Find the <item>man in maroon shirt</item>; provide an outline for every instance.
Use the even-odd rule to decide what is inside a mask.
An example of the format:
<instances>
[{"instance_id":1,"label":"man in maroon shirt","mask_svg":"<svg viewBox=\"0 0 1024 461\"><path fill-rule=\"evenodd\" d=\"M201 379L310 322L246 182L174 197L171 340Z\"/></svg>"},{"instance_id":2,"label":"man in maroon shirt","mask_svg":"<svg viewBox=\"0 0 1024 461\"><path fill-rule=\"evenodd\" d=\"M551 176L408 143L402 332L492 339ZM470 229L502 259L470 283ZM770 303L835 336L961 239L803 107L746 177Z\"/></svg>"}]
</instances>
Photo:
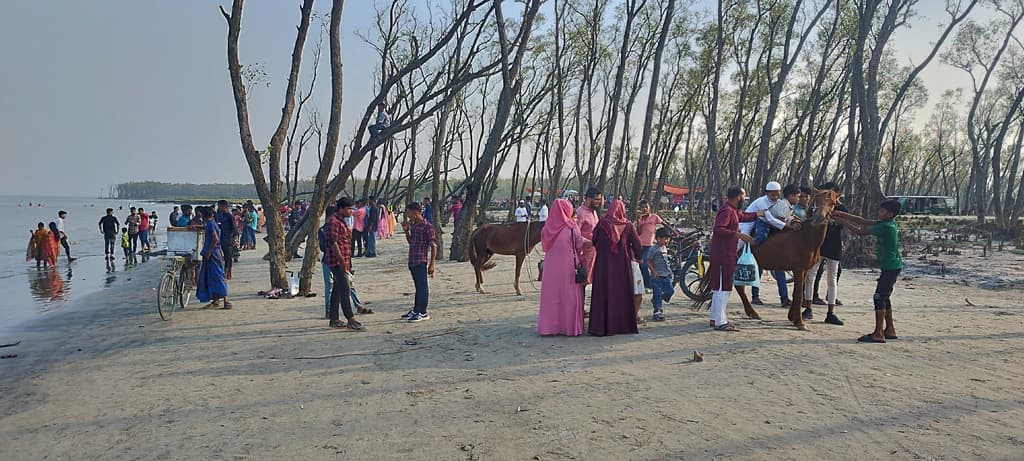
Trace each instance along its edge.
<instances>
[{"instance_id":1,"label":"man in maroon shirt","mask_svg":"<svg viewBox=\"0 0 1024 461\"><path fill-rule=\"evenodd\" d=\"M727 192L727 201L719 208L715 220L711 242L710 259L708 274L712 295L710 313L712 327L719 331L737 331L735 327L728 323L726 316L726 306L733 287L733 276L736 268L738 239L750 244L754 238L739 231L739 222L752 222L759 216L763 216L764 211L753 213L740 212L739 209L746 198L744 188L732 185Z\"/></svg>"},{"instance_id":2,"label":"man in maroon shirt","mask_svg":"<svg viewBox=\"0 0 1024 461\"><path fill-rule=\"evenodd\" d=\"M328 218L325 230L326 236L325 263L330 269L334 278L334 283L330 296L331 305L328 314L331 328L341 329L345 328L356 331L365 331L363 325L355 319L352 308L350 287L347 276L351 269L351 250L350 233L343 219L351 215L354 204L351 199L344 197L336 202L336 212ZM348 323L341 323L339 316L339 305Z\"/></svg>"}]
</instances>

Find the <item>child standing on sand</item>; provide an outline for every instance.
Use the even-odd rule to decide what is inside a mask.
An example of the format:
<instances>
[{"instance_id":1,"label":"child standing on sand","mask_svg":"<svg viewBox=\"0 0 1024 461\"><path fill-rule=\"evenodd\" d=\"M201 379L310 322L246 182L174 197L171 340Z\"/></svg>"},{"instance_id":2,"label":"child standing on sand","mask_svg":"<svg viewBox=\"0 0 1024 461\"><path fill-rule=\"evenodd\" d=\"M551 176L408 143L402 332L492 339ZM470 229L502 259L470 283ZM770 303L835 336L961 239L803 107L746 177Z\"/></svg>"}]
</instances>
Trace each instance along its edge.
<instances>
[{"instance_id":1,"label":"child standing on sand","mask_svg":"<svg viewBox=\"0 0 1024 461\"><path fill-rule=\"evenodd\" d=\"M674 293L672 274L669 263L667 246L671 239L671 231L667 228L659 228L655 234L655 245L647 250L644 256L644 265L649 268L650 280L653 292L652 303L654 310L652 321L665 321L662 306L664 302L670 301Z\"/></svg>"},{"instance_id":2,"label":"child standing on sand","mask_svg":"<svg viewBox=\"0 0 1024 461\"><path fill-rule=\"evenodd\" d=\"M898 246L898 229L894 219L900 214L901 204L894 200L886 200L879 205L877 221L868 220L861 217L838 211L833 211L832 216L853 233L861 236L874 235L877 241L876 252L882 275L878 279L874 296L875 330L858 338L858 342L877 343L884 343L888 340L898 339L893 323L891 297L892 291L903 266Z\"/></svg>"}]
</instances>

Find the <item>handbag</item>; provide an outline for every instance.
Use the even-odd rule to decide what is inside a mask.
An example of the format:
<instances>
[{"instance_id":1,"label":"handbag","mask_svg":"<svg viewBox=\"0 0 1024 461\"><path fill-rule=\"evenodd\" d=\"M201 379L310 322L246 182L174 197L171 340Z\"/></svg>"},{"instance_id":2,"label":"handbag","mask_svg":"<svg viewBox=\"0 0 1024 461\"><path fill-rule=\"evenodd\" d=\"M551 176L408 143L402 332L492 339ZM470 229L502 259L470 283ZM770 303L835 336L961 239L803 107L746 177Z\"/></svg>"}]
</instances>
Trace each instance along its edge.
<instances>
[{"instance_id":1,"label":"handbag","mask_svg":"<svg viewBox=\"0 0 1024 461\"><path fill-rule=\"evenodd\" d=\"M588 279L588 274L586 269L583 264L579 262L576 255L575 240L575 236L573 231L571 230L571 234L572 242L571 240L573 259L575 270L575 282L578 284L585 284Z\"/></svg>"},{"instance_id":2,"label":"handbag","mask_svg":"<svg viewBox=\"0 0 1024 461\"><path fill-rule=\"evenodd\" d=\"M751 252L749 244L745 244L742 252L738 258L733 278L733 284L737 286L745 286L760 287L759 279L760 271L756 260Z\"/></svg>"}]
</instances>

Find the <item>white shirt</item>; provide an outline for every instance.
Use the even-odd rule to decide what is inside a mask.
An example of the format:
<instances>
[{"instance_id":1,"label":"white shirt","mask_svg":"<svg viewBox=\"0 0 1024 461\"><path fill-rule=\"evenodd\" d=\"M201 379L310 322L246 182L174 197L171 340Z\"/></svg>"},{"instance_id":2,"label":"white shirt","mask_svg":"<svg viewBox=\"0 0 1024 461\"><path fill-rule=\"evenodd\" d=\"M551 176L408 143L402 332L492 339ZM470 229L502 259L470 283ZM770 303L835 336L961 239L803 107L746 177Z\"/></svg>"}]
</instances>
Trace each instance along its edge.
<instances>
[{"instance_id":1,"label":"white shirt","mask_svg":"<svg viewBox=\"0 0 1024 461\"><path fill-rule=\"evenodd\" d=\"M763 218L758 218L763 220L773 227L780 230L784 228L786 223L780 220L767 211L780 201L772 201L767 195L759 198L754 201L747 207L745 211L751 213L755 213L762 210L766 212ZM748 235L752 235L754 226L754 222L740 222L740 231Z\"/></svg>"},{"instance_id":2,"label":"white shirt","mask_svg":"<svg viewBox=\"0 0 1024 461\"><path fill-rule=\"evenodd\" d=\"M526 206L520 206L515 211L515 222L529 222L529 213L525 207Z\"/></svg>"},{"instance_id":3,"label":"white shirt","mask_svg":"<svg viewBox=\"0 0 1024 461\"><path fill-rule=\"evenodd\" d=\"M543 205L542 206L538 212L538 220L541 222L545 222L548 218L549 210L547 204Z\"/></svg>"},{"instance_id":4,"label":"white shirt","mask_svg":"<svg viewBox=\"0 0 1024 461\"><path fill-rule=\"evenodd\" d=\"M65 220L62 218L58 217L56 221L57 227L60 232L63 233L65 229Z\"/></svg>"},{"instance_id":5,"label":"white shirt","mask_svg":"<svg viewBox=\"0 0 1024 461\"><path fill-rule=\"evenodd\" d=\"M794 216L793 205L786 199L781 199L774 204L769 211L771 215L786 223L792 222Z\"/></svg>"}]
</instances>

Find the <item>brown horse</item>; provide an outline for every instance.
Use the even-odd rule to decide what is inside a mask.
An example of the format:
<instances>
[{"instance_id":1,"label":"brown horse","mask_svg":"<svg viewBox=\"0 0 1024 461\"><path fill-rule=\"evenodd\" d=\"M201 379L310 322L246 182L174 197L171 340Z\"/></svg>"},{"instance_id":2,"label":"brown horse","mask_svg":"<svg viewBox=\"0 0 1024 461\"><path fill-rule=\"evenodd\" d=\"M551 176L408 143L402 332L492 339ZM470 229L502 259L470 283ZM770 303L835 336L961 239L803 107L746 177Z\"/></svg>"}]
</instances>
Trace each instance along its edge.
<instances>
[{"instance_id":1,"label":"brown horse","mask_svg":"<svg viewBox=\"0 0 1024 461\"><path fill-rule=\"evenodd\" d=\"M522 266L526 256L540 241L542 222L535 221L530 223L519 222L508 224L486 224L476 229L471 236L469 254L476 276L476 290L481 293L485 293L482 287L483 283L483 272L494 267L495 263L489 261L494 254L507 255L516 255L515 288L517 295L522 295L519 284Z\"/></svg>"},{"instance_id":2,"label":"brown horse","mask_svg":"<svg viewBox=\"0 0 1024 461\"><path fill-rule=\"evenodd\" d=\"M820 258L820 247L824 240L830 215L839 199L839 195L835 191L827 190L815 190L815 212L811 221L805 221L799 230L774 233L762 244L750 248L761 269L784 271L792 271L794 275L794 289L788 315L788 319L800 330L806 330L800 310L803 303L804 282L807 276L807 272ZM743 302L745 314L751 318L757 319L761 318L752 306L743 286L735 286L736 290Z\"/></svg>"}]
</instances>

